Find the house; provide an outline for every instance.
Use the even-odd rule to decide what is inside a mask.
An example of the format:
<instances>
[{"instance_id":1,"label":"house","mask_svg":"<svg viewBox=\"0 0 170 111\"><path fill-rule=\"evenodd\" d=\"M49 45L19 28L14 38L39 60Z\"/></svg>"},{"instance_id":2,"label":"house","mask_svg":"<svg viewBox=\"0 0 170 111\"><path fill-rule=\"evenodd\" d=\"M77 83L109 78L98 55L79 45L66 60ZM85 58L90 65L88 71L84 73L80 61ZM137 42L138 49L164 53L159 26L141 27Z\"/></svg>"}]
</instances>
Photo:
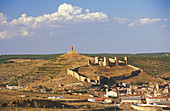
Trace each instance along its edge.
<instances>
[{"instance_id":1,"label":"house","mask_svg":"<svg viewBox=\"0 0 170 111\"><path fill-rule=\"evenodd\" d=\"M7 89L14 89L18 90L22 87L16 86L10 86L6 85Z\"/></svg>"},{"instance_id":2,"label":"house","mask_svg":"<svg viewBox=\"0 0 170 111\"><path fill-rule=\"evenodd\" d=\"M91 102L102 102L106 99L108 98L101 97L103 98L99 98L95 97L96 98L88 98L88 101Z\"/></svg>"},{"instance_id":3,"label":"house","mask_svg":"<svg viewBox=\"0 0 170 111\"><path fill-rule=\"evenodd\" d=\"M108 104L106 103L112 103L112 99L111 98L106 98L104 101L104 103Z\"/></svg>"},{"instance_id":4,"label":"house","mask_svg":"<svg viewBox=\"0 0 170 111\"><path fill-rule=\"evenodd\" d=\"M108 92L103 96L107 97L111 96L112 97L117 97L118 96L117 92L113 91L110 91Z\"/></svg>"},{"instance_id":5,"label":"house","mask_svg":"<svg viewBox=\"0 0 170 111\"><path fill-rule=\"evenodd\" d=\"M2 90L7 89L5 86L0 86L0 90Z\"/></svg>"},{"instance_id":6,"label":"house","mask_svg":"<svg viewBox=\"0 0 170 111\"><path fill-rule=\"evenodd\" d=\"M95 101L102 102L103 102L105 98L95 98Z\"/></svg>"},{"instance_id":7,"label":"house","mask_svg":"<svg viewBox=\"0 0 170 111\"><path fill-rule=\"evenodd\" d=\"M133 94L134 90L135 89L129 88L127 88L127 93L129 94Z\"/></svg>"},{"instance_id":8,"label":"house","mask_svg":"<svg viewBox=\"0 0 170 111\"><path fill-rule=\"evenodd\" d=\"M158 102L166 101L170 100L170 97L146 97L147 104L152 104Z\"/></svg>"},{"instance_id":9,"label":"house","mask_svg":"<svg viewBox=\"0 0 170 111\"><path fill-rule=\"evenodd\" d=\"M88 98L88 101L91 102L95 102L95 98Z\"/></svg>"},{"instance_id":10,"label":"house","mask_svg":"<svg viewBox=\"0 0 170 111\"><path fill-rule=\"evenodd\" d=\"M121 103L127 104L140 103L141 103L141 96L123 96L125 97L121 97Z\"/></svg>"}]
</instances>

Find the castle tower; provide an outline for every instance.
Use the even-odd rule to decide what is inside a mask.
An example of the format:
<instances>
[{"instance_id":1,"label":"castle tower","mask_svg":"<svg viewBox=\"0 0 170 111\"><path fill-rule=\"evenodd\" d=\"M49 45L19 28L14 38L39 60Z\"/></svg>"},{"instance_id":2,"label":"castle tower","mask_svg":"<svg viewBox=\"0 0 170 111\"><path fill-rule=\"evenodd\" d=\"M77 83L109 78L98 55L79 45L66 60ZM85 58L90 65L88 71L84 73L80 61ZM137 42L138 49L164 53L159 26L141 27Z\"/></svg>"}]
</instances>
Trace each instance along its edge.
<instances>
[{"instance_id":1,"label":"castle tower","mask_svg":"<svg viewBox=\"0 0 170 111\"><path fill-rule=\"evenodd\" d=\"M118 57L114 57L115 61L115 65L118 66L119 66L119 61Z\"/></svg>"},{"instance_id":2,"label":"castle tower","mask_svg":"<svg viewBox=\"0 0 170 111\"><path fill-rule=\"evenodd\" d=\"M128 65L128 57L124 57L125 63L125 65Z\"/></svg>"},{"instance_id":3,"label":"castle tower","mask_svg":"<svg viewBox=\"0 0 170 111\"><path fill-rule=\"evenodd\" d=\"M71 46L71 51L75 51L75 47L73 46Z\"/></svg>"},{"instance_id":4,"label":"castle tower","mask_svg":"<svg viewBox=\"0 0 170 111\"><path fill-rule=\"evenodd\" d=\"M91 61L89 59L88 61L88 65L91 65Z\"/></svg>"},{"instance_id":5,"label":"castle tower","mask_svg":"<svg viewBox=\"0 0 170 111\"><path fill-rule=\"evenodd\" d=\"M108 57L104 57L103 67L104 66L109 66L109 58Z\"/></svg>"},{"instance_id":6,"label":"castle tower","mask_svg":"<svg viewBox=\"0 0 170 111\"><path fill-rule=\"evenodd\" d=\"M68 51L68 54L78 54L78 51L75 51L75 47L73 46L71 46L71 51Z\"/></svg>"},{"instance_id":7,"label":"castle tower","mask_svg":"<svg viewBox=\"0 0 170 111\"><path fill-rule=\"evenodd\" d=\"M97 57L95 57L95 64L99 64L99 58Z\"/></svg>"}]
</instances>

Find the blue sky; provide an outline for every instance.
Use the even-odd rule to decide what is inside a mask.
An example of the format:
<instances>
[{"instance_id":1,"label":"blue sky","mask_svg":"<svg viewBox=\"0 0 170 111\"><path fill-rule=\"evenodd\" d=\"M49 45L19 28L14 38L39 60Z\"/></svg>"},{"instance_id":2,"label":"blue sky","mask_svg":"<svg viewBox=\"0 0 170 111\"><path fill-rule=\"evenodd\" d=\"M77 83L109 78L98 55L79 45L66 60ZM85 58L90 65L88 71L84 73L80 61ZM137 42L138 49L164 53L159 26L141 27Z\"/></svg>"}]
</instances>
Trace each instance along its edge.
<instances>
[{"instance_id":1,"label":"blue sky","mask_svg":"<svg viewBox=\"0 0 170 111\"><path fill-rule=\"evenodd\" d=\"M170 2L169 0L108 0L107 2L104 0L0 0L0 54L45 54L66 53L73 44L77 50L82 53L132 53L165 52L170 52Z\"/></svg>"}]
</instances>

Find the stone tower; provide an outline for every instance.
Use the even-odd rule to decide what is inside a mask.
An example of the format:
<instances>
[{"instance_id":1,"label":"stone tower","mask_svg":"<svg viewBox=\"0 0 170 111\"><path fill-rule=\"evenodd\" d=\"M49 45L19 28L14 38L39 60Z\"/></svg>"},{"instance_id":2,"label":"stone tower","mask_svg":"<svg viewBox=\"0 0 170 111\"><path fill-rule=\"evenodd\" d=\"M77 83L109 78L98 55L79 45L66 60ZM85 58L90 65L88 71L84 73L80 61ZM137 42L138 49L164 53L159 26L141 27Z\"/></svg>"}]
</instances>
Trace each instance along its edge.
<instances>
[{"instance_id":1,"label":"stone tower","mask_svg":"<svg viewBox=\"0 0 170 111\"><path fill-rule=\"evenodd\" d=\"M99 64L99 58L97 57L95 57L95 64Z\"/></svg>"},{"instance_id":2,"label":"stone tower","mask_svg":"<svg viewBox=\"0 0 170 111\"><path fill-rule=\"evenodd\" d=\"M88 61L88 65L91 65L91 61L89 59Z\"/></svg>"},{"instance_id":3,"label":"stone tower","mask_svg":"<svg viewBox=\"0 0 170 111\"><path fill-rule=\"evenodd\" d=\"M103 67L104 66L109 66L109 58L108 57L104 57Z\"/></svg>"},{"instance_id":4,"label":"stone tower","mask_svg":"<svg viewBox=\"0 0 170 111\"><path fill-rule=\"evenodd\" d=\"M68 54L78 54L78 51L75 51L75 47L73 46L71 46L71 51L68 51Z\"/></svg>"},{"instance_id":5,"label":"stone tower","mask_svg":"<svg viewBox=\"0 0 170 111\"><path fill-rule=\"evenodd\" d=\"M118 66L119 66L119 61L118 57L114 57L115 61L115 65Z\"/></svg>"},{"instance_id":6,"label":"stone tower","mask_svg":"<svg viewBox=\"0 0 170 111\"><path fill-rule=\"evenodd\" d=\"M125 63L125 65L128 65L128 57L124 57Z\"/></svg>"},{"instance_id":7,"label":"stone tower","mask_svg":"<svg viewBox=\"0 0 170 111\"><path fill-rule=\"evenodd\" d=\"M75 51L75 47L73 46L71 46L71 51Z\"/></svg>"}]
</instances>

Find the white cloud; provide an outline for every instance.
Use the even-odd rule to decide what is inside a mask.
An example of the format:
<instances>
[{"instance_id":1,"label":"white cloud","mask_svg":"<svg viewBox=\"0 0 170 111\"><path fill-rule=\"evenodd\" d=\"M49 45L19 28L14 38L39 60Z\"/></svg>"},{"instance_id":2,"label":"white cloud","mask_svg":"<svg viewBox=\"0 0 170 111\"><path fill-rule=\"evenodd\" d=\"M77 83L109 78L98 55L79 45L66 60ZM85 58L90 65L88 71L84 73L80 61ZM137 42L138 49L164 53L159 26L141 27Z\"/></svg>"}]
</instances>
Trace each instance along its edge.
<instances>
[{"instance_id":1,"label":"white cloud","mask_svg":"<svg viewBox=\"0 0 170 111\"><path fill-rule=\"evenodd\" d=\"M133 23L128 24L130 27L135 26L139 26L148 24L152 24L158 22L164 21L168 21L168 19L164 19L156 18L152 19L150 18L142 18L144 19L139 19L132 22Z\"/></svg>"},{"instance_id":2,"label":"white cloud","mask_svg":"<svg viewBox=\"0 0 170 111\"><path fill-rule=\"evenodd\" d=\"M60 5L58 9L58 13L64 16L68 16L80 14L82 13L82 8L75 6L73 6L69 4L63 3L65 4Z\"/></svg>"},{"instance_id":3,"label":"white cloud","mask_svg":"<svg viewBox=\"0 0 170 111\"><path fill-rule=\"evenodd\" d=\"M73 24L85 22L107 22L111 20L112 20L119 23L120 24L128 24L128 26L139 26L149 24L151 24L163 21L168 21L168 19L164 19L156 18L152 19L150 18L146 18L140 19L133 21L127 18L124 18L114 17L110 19L108 18L107 14L106 14L102 12L90 12L90 10L89 9L85 9L85 13L83 13L83 9L79 7L64 3L59 6L57 11L51 14L46 14L39 16L36 17L28 16L24 13L17 19L15 19L9 22L7 20L7 16L2 13L0 13L0 38L2 39L15 37L16 36L20 37L38 36L44 34L53 36L52 35L56 34L56 30L59 28L61 28L65 27L65 25L69 24ZM162 28L165 26L161 26Z\"/></svg>"},{"instance_id":4,"label":"white cloud","mask_svg":"<svg viewBox=\"0 0 170 111\"><path fill-rule=\"evenodd\" d=\"M0 24L5 23L6 23L7 18L6 15L5 15L2 13L0 13Z\"/></svg>"},{"instance_id":5,"label":"white cloud","mask_svg":"<svg viewBox=\"0 0 170 111\"><path fill-rule=\"evenodd\" d=\"M119 23L120 24L124 24L130 22L130 19L126 18L113 17L113 20Z\"/></svg>"},{"instance_id":6,"label":"white cloud","mask_svg":"<svg viewBox=\"0 0 170 111\"><path fill-rule=\"evenodd\" d=\"M21 30L21 35L26 36L28 36L28 32L26 28L21 28L20 32Z\"/></svg>"},{"instance_id":7,"label":"white cloud","mask_svg":"<svg viewBox=\"0 0 170 111\"><path fill-rule=\"evenodd\" d=\"M7 31L4 31L0 32L0 38L3 39L7 36Z\"/></svg>"},{"instance_id":8,"label":"white cloud","mask_svg":"<svg viewBox=\"0 0 170 111\"><path fill-rule=\"evenodd\" d=\"M91 11L88 9L86 9L86 13L89 13Z\"/></svg>"},{"instance_id":9,"label":"white cloud","mask_svg":"<svg viewBox=\"0 0 170 111\"><path fill-rule=\"evenodd\" d=\"M8 38L15 36L28 36L37 35L40 30L44 30L44 28L51 30L49 29L52 28L58 28L65 24L69 24L83 22L105 22L108 20L108 16L102 12L94 12L90 13L88 8L87 10L86 8L86 13L82 13L82 11L83 9L79 7L64 3L58 7L58 11L55 12L51 14L45 14L41 16L35 17L30 16L28 17L25 13L21 15L22 16L17 19L15 19L10 22L6 22L7 18L3 13L0 13L0 28L3 28L4 32L0 32L0 37L1 39ZM50 31L49 33L51 33Z\"/></svg>"}]
</instances>

